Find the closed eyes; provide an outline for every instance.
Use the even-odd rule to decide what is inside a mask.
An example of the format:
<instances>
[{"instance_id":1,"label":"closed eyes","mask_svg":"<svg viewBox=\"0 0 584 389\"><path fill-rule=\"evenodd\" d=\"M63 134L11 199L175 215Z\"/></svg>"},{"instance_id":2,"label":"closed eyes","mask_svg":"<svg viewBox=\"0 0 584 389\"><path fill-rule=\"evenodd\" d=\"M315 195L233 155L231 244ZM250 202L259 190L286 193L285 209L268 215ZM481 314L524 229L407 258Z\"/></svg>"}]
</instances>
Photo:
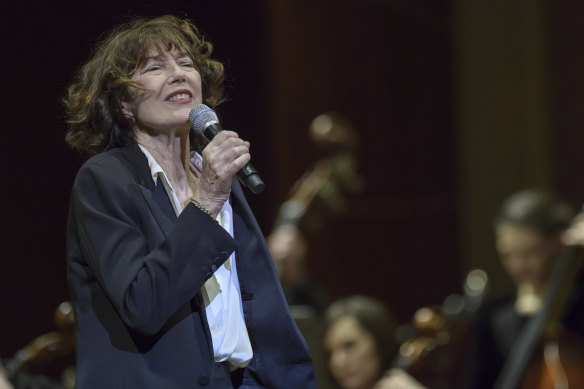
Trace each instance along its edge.
<instances>
[{"instance_id":1,"label":"closed eyes","mask_svg":"<svg viewBox=\"0 0 584 389\"><path fill-rule=\"evenodd\" d=\"M153 65L148 65L144 67L141 73L142 74L149 72L156 71L163 69L163 65L157 64L151 64ZM194 69L195 67L193 63L189 60L185 61L182 61L178 62L178 66L185 68Z\"/></svg>"}]
</instances>

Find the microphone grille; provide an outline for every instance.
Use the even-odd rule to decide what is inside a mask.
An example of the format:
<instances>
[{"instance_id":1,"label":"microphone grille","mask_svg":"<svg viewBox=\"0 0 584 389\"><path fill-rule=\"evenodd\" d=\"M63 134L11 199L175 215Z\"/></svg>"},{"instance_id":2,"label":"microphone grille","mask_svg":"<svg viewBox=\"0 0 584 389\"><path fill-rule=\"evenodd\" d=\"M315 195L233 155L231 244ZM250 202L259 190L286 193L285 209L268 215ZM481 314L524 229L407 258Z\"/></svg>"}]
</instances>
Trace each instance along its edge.
<instances>
[{"instance_id":1,"label":"microphone grille","mask_svg":"<svg viewBox=\"0 0 584 389\"><path fill-rule=\"evenodd\" d=\"M198 104L191 109L189 113L189 120L193 129L194 129L198 132L202 133L209 124L218 123L218 118L214 110L213 110L204 104Z\"/></svg>"}]
</instances>

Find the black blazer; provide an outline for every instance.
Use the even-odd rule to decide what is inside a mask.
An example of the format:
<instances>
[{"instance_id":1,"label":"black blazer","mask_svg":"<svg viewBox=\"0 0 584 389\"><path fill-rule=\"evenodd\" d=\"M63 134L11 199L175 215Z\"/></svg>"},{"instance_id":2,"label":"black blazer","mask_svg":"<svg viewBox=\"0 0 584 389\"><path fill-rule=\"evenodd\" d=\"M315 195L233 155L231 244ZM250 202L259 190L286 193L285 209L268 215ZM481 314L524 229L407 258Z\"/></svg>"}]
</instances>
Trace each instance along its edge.
<instances>
[{"instance_id":1,"label":"black blazer","mask_svg":"<svg viewBox=\"0 0 584 389\"><path fill-rule=\"evenodd\" d=\"M245 319L254 354L253 359L244 371L241 387L298 388L316 388L312 363L305 343L290 315L264 238L236 180L232 186L232 201L235 235L234 239L214 220L190 203L177 218L164 211L169 205L168 196L157 193L146 158L137 144L104 152L91 158L80 169L72 189L67 232L68 281L74 307L77 332L77 364L76 387L83 389L150 388L170 389L207 387L214 362L211 339L200 289L213 272L235 251Z\"/></svg>"}]
</instances>

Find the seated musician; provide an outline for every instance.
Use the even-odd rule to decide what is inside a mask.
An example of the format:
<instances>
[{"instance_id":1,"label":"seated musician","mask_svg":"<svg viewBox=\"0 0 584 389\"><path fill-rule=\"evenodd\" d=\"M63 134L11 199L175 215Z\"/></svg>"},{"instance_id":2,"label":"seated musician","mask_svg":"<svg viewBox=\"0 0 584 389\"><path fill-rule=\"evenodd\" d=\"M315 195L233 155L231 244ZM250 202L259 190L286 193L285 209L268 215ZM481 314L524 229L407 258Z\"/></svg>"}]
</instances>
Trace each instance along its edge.
<instances>
[{"instance_id":1,"label":"seated musician","mask_svg":"<svg viewBox=\"0 0 584 389\"><path fill-rule=\"evenodd\" d=\"M493 388L520 332L527 319L537 311L546 288L551 270L556 260L565 248L562 237L572 221L573 213L569 206L544 192L533 190L527 190L515 194L505 201L495 222L496 244L501 263L513 282L515 288L508 293L483 304L477 316L475 340L470 350L469 364L465 370L464 389ZM567 302L563 325L565 329L584 339L584 318L582 285L581 281L573 290L571 298Z\"/></svg>"},{"instance_id":2,"label":"seated musician","mask_svg":"<svg viewBox=\"0 0 584 389\"><path fill-rule=\"evenodd\" d=\"M422 385L404 371L390 368L397 351L397 345L393 337L396 326L396 322L392 315L381 302L371 297L357 295L335 301L330 305L325 314L325 327L324 342L329 370L336 384L343 389L425 389Z\"/></svg>"}]
</instances>

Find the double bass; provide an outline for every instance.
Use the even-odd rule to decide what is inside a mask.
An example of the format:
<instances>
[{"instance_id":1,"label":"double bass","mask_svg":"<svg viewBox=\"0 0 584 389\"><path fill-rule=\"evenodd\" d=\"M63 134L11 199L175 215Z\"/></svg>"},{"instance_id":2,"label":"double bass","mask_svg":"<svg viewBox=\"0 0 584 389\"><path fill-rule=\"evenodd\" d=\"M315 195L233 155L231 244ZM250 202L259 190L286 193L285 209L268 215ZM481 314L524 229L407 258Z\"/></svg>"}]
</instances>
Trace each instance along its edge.
<instances>
[{"instance_id":1,"label":"double bass","mask_svg":"<svg viewBox=\"0 0 584 389\"><path fill-rule=\"evenodd\" d=\"M537 312L531 316L522 329L495 384L495 389L575 389L584 388L584 345L580 339L573 337L569 331L562 327L562 322L569 297L579 278L582 266L582 253L574 245L566 248L555 264L553 268L548 286Z\"/></svg>"},{"instance_id":2,"label":"double bass","mask_svg":"<svg viewBox=\"0 0 584 389\"><path fill-rule=\"evenodd\" d=\"M322 227L322 214L317 212L313 205L318 202L330 213L338 215L345 211L347 205L344 195L346 191L357 192L363 188L363 180L356 171L355 159L357 142L356 132L348 119L338 112L328 112L315 117L309 128L309 135L313 143L317 145L323 154L293 185L286 201L281 204L270 234L267 240L289 304L296 305L294 300L312 300L303 267L307 248L305 235L317 233ZM326 302L310 301L308 305L318 306L322 310ZM293 296L298 295L298 299Z\"/></svg>"}]
</instances>

